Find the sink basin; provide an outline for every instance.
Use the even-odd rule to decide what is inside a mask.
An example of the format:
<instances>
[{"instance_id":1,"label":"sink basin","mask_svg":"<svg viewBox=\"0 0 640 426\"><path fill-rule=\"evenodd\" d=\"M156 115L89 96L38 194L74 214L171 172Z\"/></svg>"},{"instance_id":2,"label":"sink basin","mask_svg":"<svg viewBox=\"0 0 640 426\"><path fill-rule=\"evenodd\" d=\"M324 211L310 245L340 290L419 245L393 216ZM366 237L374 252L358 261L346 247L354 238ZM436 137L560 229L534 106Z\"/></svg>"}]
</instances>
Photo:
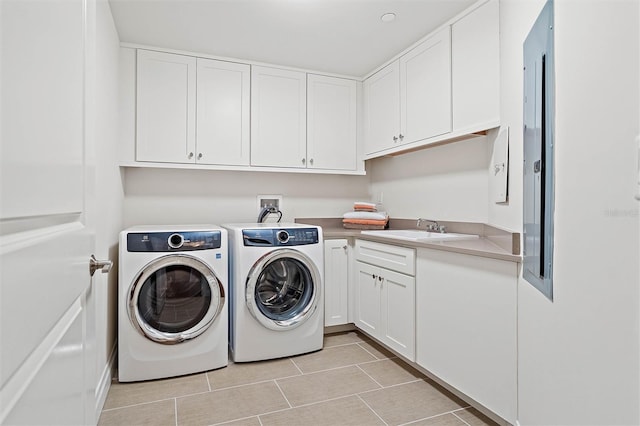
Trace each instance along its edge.
<instances>
[{"instance_id":1,"label":"sink basin","mask_svg":"<svg viewBox=\"0 0 640 426\"><path fill-rule=\"evenodd\" d=\"M374 230L370 231L361 231L361 234L394 239L420 242L443 241L463 240L476 239L480 237L477 235L468 234L446 233L432 232L420 230Z\"/></svg>"}]
</instances>

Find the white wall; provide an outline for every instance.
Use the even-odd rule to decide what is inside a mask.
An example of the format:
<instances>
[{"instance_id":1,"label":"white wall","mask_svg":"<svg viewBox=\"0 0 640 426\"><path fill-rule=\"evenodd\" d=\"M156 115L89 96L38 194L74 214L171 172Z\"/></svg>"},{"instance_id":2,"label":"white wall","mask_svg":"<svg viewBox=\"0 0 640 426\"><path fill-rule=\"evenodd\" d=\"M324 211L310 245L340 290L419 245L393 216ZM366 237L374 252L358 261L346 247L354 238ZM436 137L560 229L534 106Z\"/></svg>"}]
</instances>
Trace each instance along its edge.
<instances>
[{"instance_id":1,"label":"white wall","mask_svg":"<svg viewBox=\"0 0 640 426\"><path fill-rule=\"evenodd\" d=\"M282 195L283 221L291 221L299 217L337 217L352 209L354 201L368 198L368 178L364 176L348 176L284 173L209 171L170 169L143 169L129 168L125 174L125 197L124 210L125 226L152 224L175 224L247 222L255 222L257 218L257 194Z\"/></svg>"},{"instance_id":2,"label":"white wall","mask_svg":"<svg viewBox=\"0 0 640 426\"><path fill-rule=\"evenodd\" d=\"M384 204L392 218L415 218L420 217L439 220L478 222L487 223L488 170L489 158L486 138L478 138L435 147L395 157L385 157L367 161L366 167L370 180L370 196L373 201L378 201L381 193Z\"/></svg>"},{"instance_id":3,"label":"white wall","mask_svg":"<svg viewBox=\"0 0 640 426\"><path fill-rule=\"evenodd\" d=\"M100 393L108 389L110 382L109 362L115 345L117 328L117 286L118 234L122 228L122 217L124 193L121 174L118 161L118 74L119 40L107 0L96 0L96 11L95 102L95 122L94 126L95 154L95 174L96 192L94 200L95 205L96 257L100 259L111 259L114 263L114 267L108 275L102 274L95 274L93 294L95 304L96 350L97 410L101 409L105 395Z\"/></svg>"},{"instance_id":4,"label":"white wall","mask_svg":"<svg viewBox=\"0 0 640 426\"><path fill-rule=\"evenodd\" d=\"M520 281L518 301L519 374L518 378L519 422L523 425L611 425L615 424L636 425L640 423L639 285L640 275L639 203L632 198L637 191L637 154L634 139L640 130L639 77L640 10L637 0L602 1L598 0L555 0L556 120L556 178L554 302L550 302L525 281ZM505 1L503 12L515 17L522 1ZM519 29L513 36L522 37Z\"/></svg>"}]
</instances>

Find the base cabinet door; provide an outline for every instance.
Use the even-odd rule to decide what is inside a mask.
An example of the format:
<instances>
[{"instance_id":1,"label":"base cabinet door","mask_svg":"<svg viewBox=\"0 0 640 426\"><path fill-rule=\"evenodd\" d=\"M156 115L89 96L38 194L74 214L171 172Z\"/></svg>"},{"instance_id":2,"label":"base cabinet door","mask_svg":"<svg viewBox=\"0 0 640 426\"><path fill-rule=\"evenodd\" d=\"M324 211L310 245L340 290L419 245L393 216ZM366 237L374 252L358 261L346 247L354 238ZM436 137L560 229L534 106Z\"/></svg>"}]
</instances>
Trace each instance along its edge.
<instances>
[{"instance_id":1,"label":"base cabinet door","mask_svg":"<svg viewBox=\"0 0 640 426\"><path fill-rule=\"evenodd\" d=\"M364 331L375 337L379 335L381 315L380 303L381 299L379 268L373 266L362 262L356 262L355 281L355 325Z\"/></svg>"},{"instance_id":2,"label":"base cabinet door","mask_svg":"<svg viewBox=\"0 0 640 426\"><path fill-rule=\"evenodd\" d=\"M338 239L336 240L326 240L324 245L325 255L324 294L325 301L324 305L325 309L324 322L325 326L343 325L348 323L349 289L349 248L347 239Z\"/></svg>"},{"instance_id":3,"label":"base cabinet door","mask_svg":"<svg viewBox=\"0 0 640 426\"><path fill-rule=\"evenodd\" d=\"M414 313L415 303L415 277L383 269L380 273L383 278L380 282L381 290L381 341L400 354L413 361L415 352L415 317Z\"/></svg>"},{"instance_id":4,"label":"base cabinet door","mask_svg":"<svg viewBox=\"0 0 640 426\"><path fill-rule=\"evenodd\" d=\"M356 316L355 325L411 361L415 361L415 321L414 316L415 294L415 277L381 268L358 261L356 268Z\"/></svg>"},{"instance_id":5,"label":"base cabinet door","mask_svg":"<svg viewBox=\"0 0 640 426\"><path fill-rule=\"evenodd\" d=\"M420 280L416 288L416 360L418 364L511 423L516 424L517 365L516 318L518 263L428 249L419 249L416 274Z\"/></svg>"}]
</instances>

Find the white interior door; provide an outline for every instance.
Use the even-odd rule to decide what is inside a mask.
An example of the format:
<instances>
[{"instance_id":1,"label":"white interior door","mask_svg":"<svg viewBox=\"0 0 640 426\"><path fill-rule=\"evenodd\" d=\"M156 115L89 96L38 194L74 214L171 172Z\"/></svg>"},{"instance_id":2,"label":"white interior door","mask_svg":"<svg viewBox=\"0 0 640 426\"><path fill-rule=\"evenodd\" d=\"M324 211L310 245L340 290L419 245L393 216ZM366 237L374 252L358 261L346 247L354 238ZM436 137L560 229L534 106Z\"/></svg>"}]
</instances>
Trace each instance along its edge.
<instances>
[{"instance_id":1,"label":"white interior door","mask_svg":"<svg viewBox=\"0 0 640 426\"><path fill-rule=\"evenodd\" d=\"M3 0L0 4L2 67L0 185L0 352L0 424L81 424L96 423L91 413L95 405L92 380L95 367L87 337L86 301L90 293L89 257L92 253L94 237L86 225L86 209L93 180L86 162L87 107L86 86L88 60L88 9L94 8L93 0L37 1Z\"/></svg>"}]
</instances>

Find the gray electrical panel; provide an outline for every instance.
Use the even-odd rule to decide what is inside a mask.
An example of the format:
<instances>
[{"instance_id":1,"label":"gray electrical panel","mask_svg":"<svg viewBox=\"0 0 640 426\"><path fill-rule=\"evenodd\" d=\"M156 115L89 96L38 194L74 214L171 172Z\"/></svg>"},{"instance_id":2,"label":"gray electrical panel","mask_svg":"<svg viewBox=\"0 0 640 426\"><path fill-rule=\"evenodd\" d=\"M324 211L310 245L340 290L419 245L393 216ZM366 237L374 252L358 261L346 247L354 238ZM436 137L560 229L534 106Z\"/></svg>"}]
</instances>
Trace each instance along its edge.
<instances>
[{"instance_id":1,"label":"gray electrical panel","mask_svg":"<svg viewBox=\"0 0 640 426\"><path fill-rule=\"evenodd\" d=\"M549 0L545 5L524 43L524 165L523 212L524 234L524 266L523 277L552 301L553 299L554 178L555 92L554 82L553 1Z\"/></svg>"}]
</instances>

